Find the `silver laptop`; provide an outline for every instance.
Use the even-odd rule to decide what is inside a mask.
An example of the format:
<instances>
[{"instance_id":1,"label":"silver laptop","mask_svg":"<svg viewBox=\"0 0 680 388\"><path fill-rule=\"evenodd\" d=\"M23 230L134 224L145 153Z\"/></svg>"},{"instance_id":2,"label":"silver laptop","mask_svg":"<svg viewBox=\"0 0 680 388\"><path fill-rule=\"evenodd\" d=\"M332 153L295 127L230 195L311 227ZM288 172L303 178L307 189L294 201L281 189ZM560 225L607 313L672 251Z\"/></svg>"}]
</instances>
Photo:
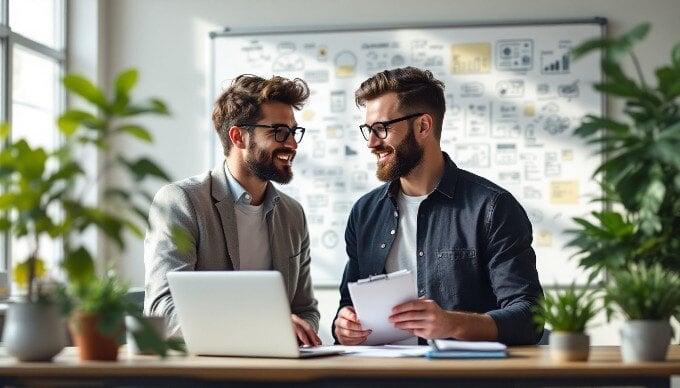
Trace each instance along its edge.
<instances>
[{"instance_id":1,"label":"silver laptop","mask_svg":"<svg viewBox=\"0 0 680 388\"><path fill-rule=\"evenodd\" d=\"M266 357L298 358L337 354L342 352L332 348L317 347L313 348L299 348L292 322L290 308L281 274L277 271L193 271L191 272L168 272L167 277L180 325L188 351L193 354L202 355Z\"/></svg>"}]
</instances>

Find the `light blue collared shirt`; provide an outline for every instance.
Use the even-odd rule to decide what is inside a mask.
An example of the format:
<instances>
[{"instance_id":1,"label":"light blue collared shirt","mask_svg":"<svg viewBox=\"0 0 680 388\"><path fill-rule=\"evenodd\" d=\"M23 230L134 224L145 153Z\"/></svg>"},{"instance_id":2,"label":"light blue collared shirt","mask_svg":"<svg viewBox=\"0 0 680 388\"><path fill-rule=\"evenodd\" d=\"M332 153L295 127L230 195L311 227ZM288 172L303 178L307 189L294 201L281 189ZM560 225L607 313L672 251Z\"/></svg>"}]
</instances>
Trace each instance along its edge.
<instances>
[{"instance_id":1,"label":"light blue collared shirt","mask_svg":"<svg viewBox=\"0 0 680 388\"><path fill-rule=\"evenodd\" d=\"M250 205L253 196L233 177L225 160L224 165L224 170L231 193L234 204ZM263 203L264 205L264 214L268 214L273 208L275 204L280 199L277 191L273 186L271 182L268 182Z\"/></svg>"}]
</instances>

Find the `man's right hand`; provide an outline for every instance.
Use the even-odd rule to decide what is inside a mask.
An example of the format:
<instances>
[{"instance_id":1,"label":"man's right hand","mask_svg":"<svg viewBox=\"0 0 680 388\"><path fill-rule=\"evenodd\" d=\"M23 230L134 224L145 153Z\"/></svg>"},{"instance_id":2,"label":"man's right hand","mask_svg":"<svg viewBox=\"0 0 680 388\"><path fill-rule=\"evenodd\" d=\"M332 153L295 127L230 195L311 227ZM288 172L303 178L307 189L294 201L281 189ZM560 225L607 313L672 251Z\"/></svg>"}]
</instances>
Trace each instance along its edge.
<instances>
[{"instance_id":1,"label":"man's right hand","mask_svg":"<svg viewBox=\"0 0 680 388\"><path fill-rule=\"evenodd\" d=\"M339 312L334 324L335 326L334 333L341 345L358 345L364 342L371 333L371 330L364 330L359 322L358 317L354 308L350 306L344 306Z\"/></svg>"}]
</instances>

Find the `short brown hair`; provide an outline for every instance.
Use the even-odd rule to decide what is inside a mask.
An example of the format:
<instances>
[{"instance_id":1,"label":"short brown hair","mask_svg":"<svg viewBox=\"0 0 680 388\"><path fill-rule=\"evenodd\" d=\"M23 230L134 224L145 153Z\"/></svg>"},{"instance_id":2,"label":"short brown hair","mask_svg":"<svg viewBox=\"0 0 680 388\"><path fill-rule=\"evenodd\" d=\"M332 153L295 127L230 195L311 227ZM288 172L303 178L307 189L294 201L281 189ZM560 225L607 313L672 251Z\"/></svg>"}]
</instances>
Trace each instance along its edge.
<instances>
[{"instance_id":1,"label":"short brown hair","mask_svg":"<svg viewBox=\"0 0 680 388\"><path fill-rule=\"evenodd\" d=\"M234 79L228 89L215 101L212 116L213 123L222 143L225 156L229 153L232 144L228 133L230 128L240 122L256 122L262 118L261 105L268 102L279 102L290 105L297 110L301 109L310 94L308 86L302 79L296 78L292 80L278 76L273 76L270 80L251 74L243 74Z\"/></svg>"},{"instance_id":2,"label":"short brown hair","mask_svg":"<svg viewBox=\"0 0 680 388\"><path fill-rule=\"evenodd\" d=\"M442 81L435 79L430 71L411 67L405 67L379 72L362 83L355 93L355 103L362 108L369 101L379 97L386 93L396 92L398 100L398 109L402 114L423 113L429 113L433 118L435 134L438 141L441 137L441 133L446 106L444 94L444 85Z\"/></svg>"}]
</instances>

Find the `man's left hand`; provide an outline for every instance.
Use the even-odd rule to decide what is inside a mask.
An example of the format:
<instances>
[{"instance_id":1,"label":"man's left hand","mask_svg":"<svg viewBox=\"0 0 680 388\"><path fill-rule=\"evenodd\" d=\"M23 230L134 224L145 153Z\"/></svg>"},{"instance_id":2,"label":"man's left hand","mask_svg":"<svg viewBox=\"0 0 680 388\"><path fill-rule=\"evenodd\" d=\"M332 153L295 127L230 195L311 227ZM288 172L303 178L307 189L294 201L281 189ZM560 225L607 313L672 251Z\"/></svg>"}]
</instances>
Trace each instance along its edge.
<instances>
[{"instance_id":1,"label":"man's left hand","mask_svg":"<svg viewBox=\"0 0 680 388\"><path fill-rule=\"evenodd\" d=\"M320 346L322 343L311 324L299 317L295 314L291 314L293 324L296 334L299 343L304 346Z\"/></svg>"},{"instance_id":2,"label":"man's left hand","mask_svg":"<svg viewBox=\"0 0 680 388\"><path fill-rule=\"evenodd\" d=\"M418 299L397 306L392 309L393 314L389 317L389 321L395 324L395 328L408 330L416 336L427 339L444 338L451 337L453 326L449 319L447 312L440 307L435 301L428 299Z\"/></svg>"}]
</instances>

